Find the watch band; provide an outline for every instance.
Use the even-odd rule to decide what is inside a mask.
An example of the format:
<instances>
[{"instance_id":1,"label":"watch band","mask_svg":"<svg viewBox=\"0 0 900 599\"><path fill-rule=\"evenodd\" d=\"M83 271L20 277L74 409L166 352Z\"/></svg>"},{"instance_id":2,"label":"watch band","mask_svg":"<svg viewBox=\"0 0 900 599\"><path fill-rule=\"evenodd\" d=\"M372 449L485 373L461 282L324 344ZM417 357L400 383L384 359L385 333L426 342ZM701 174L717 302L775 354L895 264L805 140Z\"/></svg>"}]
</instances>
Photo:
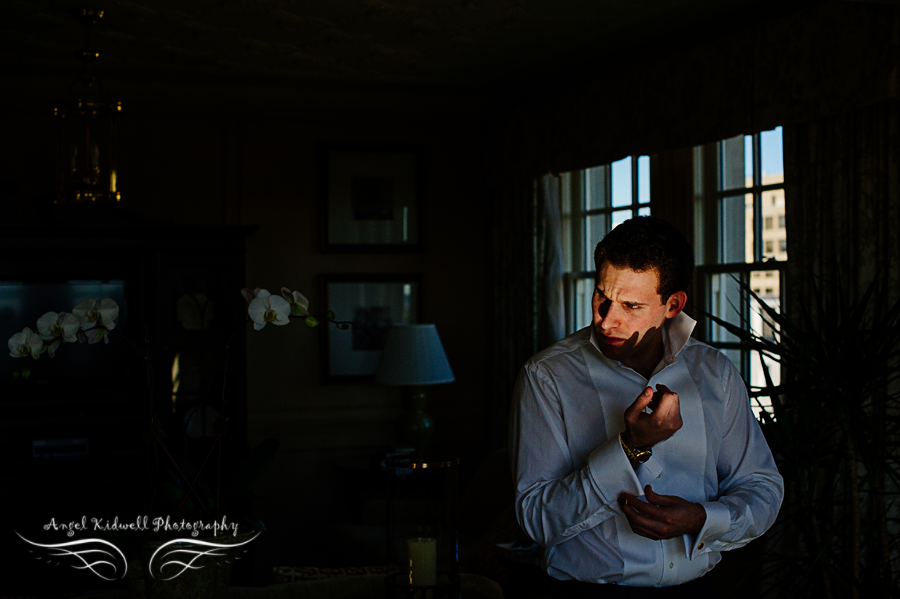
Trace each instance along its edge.
<instances>
[{"instance_id":1,"label":"watch band","mask_svg":"<svg viewBox=\"0 0 900 599\"><path fill-rule=\"evenodd\" d=\"M620 442L624 452L633 466L636 466L645 463L652 455L652 448L643 450L635 448L624 441L623 433L620 433Z\"/></svg>"}]
</instances>

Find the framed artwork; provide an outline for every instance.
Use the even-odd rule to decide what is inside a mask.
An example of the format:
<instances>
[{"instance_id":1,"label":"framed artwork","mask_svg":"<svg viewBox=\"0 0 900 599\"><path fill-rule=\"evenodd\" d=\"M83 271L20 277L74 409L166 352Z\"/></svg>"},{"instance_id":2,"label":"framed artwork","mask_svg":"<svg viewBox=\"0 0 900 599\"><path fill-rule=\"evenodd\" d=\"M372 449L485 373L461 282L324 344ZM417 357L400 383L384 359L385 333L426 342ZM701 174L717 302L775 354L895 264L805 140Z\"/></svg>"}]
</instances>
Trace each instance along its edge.
<instances>
[{"instance_id":1,"label":"framed artwork","mask_svg":"<svg viewBox=\"0 0 900 599\"><path fill-rule=\"evenodd\" d=\"M323 145L321 149L322 227L322 250L326 252L420 252L420 207L421 185L419 152L413 148Z\"/></svg>"},{"instance_id":2,"label":"framed artwork","mask_svg":"<svg viewBox=\"0 0 900 599\"><path fill-rule=\"evenodd\" d=\"M334 312L337 321L353 323L348 330L340 330L330 323L322 336L323 348L322 379L326 382L348 381L366 382L374 379L388 330L393 323L416 323L420 320L421 275L367 275L325 274L321 279L322 306Z\"/></svg>"}]
</instances>

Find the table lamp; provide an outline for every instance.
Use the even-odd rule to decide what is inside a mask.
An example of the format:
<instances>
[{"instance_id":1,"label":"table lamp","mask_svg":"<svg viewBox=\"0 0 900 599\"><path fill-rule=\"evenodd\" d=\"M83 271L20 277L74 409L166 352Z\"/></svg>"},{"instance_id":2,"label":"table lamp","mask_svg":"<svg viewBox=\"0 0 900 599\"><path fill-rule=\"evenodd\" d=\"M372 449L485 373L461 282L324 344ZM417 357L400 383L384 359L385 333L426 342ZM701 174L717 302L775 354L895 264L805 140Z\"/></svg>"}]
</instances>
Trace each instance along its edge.
<instances>
[{"instance_id":1,"label":"table lamp","mask_svg":"<svg viewBox=\"0 0 900 599\"><path fill-rule=\"evenodd\" d=\"M424 411L426 399L425 386L452 382L454 377L434 324L396 324L389 330L375 378L376 383L405 387L404 400L406 411L398 424L398 435L400 442L412 444L420 453L426 449L433 433L433 421Z\"/></svg>"}]
</instances>

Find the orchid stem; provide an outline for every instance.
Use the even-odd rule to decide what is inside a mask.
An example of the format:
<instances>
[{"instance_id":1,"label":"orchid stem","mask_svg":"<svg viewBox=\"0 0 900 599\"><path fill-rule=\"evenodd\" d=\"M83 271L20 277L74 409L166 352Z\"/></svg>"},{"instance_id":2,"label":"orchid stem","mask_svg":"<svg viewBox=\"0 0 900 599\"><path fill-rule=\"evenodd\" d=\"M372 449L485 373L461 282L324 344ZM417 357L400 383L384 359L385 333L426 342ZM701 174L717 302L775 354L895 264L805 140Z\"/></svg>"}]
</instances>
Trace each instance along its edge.
<instances>
[{"instance_id":1,"label":"orchid stem","mask_svg":"<svg viewBox=\"0 0 900 599\"><path fill-rule=\"evenodd\" d=\"M206 456L201 466L198 470L191 484L195 484L199 478L213 450L220 441L221 439L221 433L217 436L216 440ZM176 510L176 512L181 509L187 497L187 493L182 497L181 502Z\"/></svg>"},{"instance_id":2,"label":"orchid stem","mask_svg":"<svg viewBox=\"0 0 900 599\"><path fill-rule=\"evenodd\" d=\"M157 444L162 448L179 474L188 486L189 489L196 498L201 507L206 511L208 511L192 484L171 455L159 439L156 439Z\"/></svg>"},{"instance_id":3,"label":"orchid stem","mask_svg":"<svg viewBox=\"0 0 900 599\"><path fill-rule=\"evenodd\" d=\"M149 339L146 325L144 326L145 338L144 336L145 348L143 351L127 336L119 332L114 329L109 331L110 334L116 335L125 340L132 349L142 356L146 364L147 385L149 396L149 417L152 422L153 418L153 391L154 371L152 362L149 355Z\"/></svg>"}]
</instances>

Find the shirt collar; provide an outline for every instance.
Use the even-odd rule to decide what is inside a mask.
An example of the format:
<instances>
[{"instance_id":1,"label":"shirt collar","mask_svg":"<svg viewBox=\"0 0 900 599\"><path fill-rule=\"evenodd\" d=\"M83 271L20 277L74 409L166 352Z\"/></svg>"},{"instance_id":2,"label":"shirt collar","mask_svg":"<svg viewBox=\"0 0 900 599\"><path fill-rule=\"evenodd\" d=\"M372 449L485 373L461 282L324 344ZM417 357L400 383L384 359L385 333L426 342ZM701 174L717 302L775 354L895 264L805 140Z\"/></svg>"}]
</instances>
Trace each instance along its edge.
<instances>
[{"instance_id":1,"label":"shirt collar","mask_svg":"<svg viewBox=\"0 0 900 599\"><path fill-rule=\"evenodd\" d=\"M667 363L674 363L690 337L697 322L682 311L672 319L668 319L664 324L663 331L664 352L663 361Z\"/></svg>"},{"instance_id":2,"label":"shirt collar","mask_svg":"<svg viewBox=\"0 0 900 599\"><path fill-rule=\"evenodd\" d=\"M664 347L663 358L654 372L658 372L661 368L676 362L678 355L683 349L691 335L697 322L682 311L678 315L664 322L662 334ZM600 352L600 348L593 325L589 325L591 330L590 342Z\"/></svg>"}]
</instances>

